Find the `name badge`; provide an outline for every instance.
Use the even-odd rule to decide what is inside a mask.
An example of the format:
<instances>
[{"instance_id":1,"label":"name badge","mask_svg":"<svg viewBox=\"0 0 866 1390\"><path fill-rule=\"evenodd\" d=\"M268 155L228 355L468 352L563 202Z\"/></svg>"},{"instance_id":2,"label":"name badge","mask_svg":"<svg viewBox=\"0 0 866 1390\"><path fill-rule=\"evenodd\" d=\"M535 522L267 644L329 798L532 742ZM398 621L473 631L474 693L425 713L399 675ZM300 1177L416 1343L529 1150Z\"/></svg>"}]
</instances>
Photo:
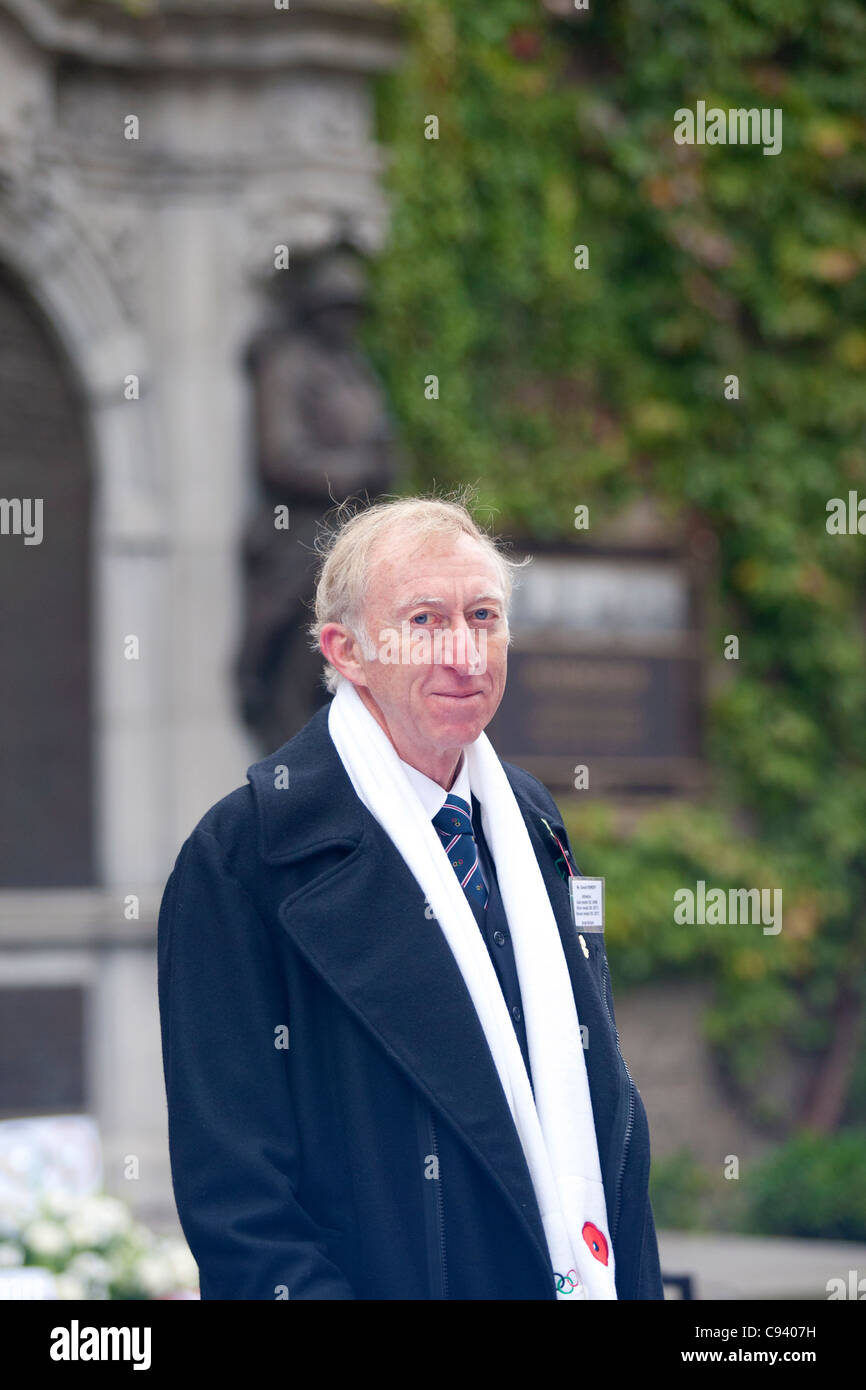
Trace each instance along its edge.
<instances>
[{"instance_id":1,"label":"name badge","mask_svg":"<svg viewBox=\"0 0 866 1390\"><path fill-rule=\"evenodd\" d=\"M574 923L579 932L604 932L604 889L605 879L575 875L569 878L569 884L572 912Z\"/></svg>"}]
</instances>

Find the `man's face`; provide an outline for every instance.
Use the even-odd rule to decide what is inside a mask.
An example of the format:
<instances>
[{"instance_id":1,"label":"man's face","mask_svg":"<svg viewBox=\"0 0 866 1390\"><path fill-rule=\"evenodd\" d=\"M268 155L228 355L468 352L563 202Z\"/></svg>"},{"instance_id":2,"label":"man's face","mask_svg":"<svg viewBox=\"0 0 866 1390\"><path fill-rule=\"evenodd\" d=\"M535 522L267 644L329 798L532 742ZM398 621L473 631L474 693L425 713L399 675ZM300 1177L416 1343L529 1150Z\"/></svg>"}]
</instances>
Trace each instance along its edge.
<instances>
[{"instance_id":1,"label":"man's face","mask_svg":"<svg viewBox=\"0 0 866 1390\"><path fill-rule=\"evenodd\" d=\"M419 550L396 532L377 543L370 557L370 581L362 620L378 655L370 660L357 651L362 676L356 683L362 698L386 730L400 757L439 782L453 773L462 747L476 739L494 715L505 689L508 633L502 588L496 567L478 542L466 534L434 540ZM399 644L402 658L394 659Z\"/></svg>"}]
</instances>

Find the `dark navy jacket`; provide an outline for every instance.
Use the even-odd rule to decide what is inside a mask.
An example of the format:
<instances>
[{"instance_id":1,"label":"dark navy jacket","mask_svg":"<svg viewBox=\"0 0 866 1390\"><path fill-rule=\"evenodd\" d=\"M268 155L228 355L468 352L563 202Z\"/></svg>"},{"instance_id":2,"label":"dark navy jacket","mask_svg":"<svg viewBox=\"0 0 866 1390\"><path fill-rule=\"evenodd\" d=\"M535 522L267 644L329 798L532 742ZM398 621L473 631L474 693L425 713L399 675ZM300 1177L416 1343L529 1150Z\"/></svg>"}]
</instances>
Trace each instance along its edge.
<instances>
[{"instance_id":1,"label":"dark navy jacket","mask_svg":"<svg viewBox=\"0 0 866 1390\"><path fill-rule=\"evenodd\" d=\"M159 998L173 1184L180 1222L199 1267L203 1299L555 1299L555 1285L528 1167L479 1020L444 935L398 851L355 794L328 734L325 707L290 742L248 769L248 783L215 803L184 842L164 892L158 930ZM581 1023L589 1030L585 1053L620 1299L662 1299L656 1237L647 1191L650 1157L646 1111L619 1052L603 935L586 935L589 958L584 957L571 918L568 889L555 864L560 852L541 820L545 818L568 849L559 811L541 782L505 763L554 909Z\"/></svg>"}]
</instances>

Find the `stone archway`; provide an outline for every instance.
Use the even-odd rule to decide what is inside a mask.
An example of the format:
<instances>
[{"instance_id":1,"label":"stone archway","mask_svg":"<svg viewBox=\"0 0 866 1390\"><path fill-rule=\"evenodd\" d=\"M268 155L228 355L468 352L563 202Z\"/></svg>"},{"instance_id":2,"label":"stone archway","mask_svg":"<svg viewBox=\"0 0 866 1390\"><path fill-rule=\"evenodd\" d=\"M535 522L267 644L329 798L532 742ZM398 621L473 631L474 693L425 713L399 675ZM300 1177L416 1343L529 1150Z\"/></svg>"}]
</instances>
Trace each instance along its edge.
<instances>
[{"instance_id":1,"label":"stone archway","mask_svg":"<svg viewBox=\"0 0 866 1390\"><path fill-rule=\"evenodd\" d=\"M76 654L79 706L87 690L88 746L74 778L70 769L61 820L75 813L75 804L89 820L89 850L76 850L77 869L70 864L55 872L47 865L6 876L0 865L0 887L69 887L126 882L141 862L147 871L159 859L160 767L166 763L154 724L146 709L130 718L116 678L118 642L112 629L111 600L141 589L131 620L136 630L157 627L164 604L164 583L148 582L151 572L165 572L165 518L149 464L153 456L147 352L140 332L133 325L84 226L46 176L0 181L0 262L9 304L18 296L19 324L27 322L50 360L57 393L62 391L77 443L92 504L86 515L86 534L69 541L67 561L74 564L81 601ZM142 398L131 412L120 388L118 363L140 381ZM118 770L131 765L153 769L132 798ZM160 687L165 672L153 662L147 674L148 692ZM0 473L0 497L10 495L12 463L5 463L9 473ZM56 709L60 692L45 691L45 708ZM20 601L38 606L38 585ZM0 536L3 547L22 545L20 537ZM42 546L27 546L29 560L48 546L47 537ZM89 792L80 791L86 757ZM18 765L8 784L16 788L22 771ZM43 511L47 527L49 514L47 498ZM44 566L30 564L36 576Z\"/></svg>"}]
</instances>

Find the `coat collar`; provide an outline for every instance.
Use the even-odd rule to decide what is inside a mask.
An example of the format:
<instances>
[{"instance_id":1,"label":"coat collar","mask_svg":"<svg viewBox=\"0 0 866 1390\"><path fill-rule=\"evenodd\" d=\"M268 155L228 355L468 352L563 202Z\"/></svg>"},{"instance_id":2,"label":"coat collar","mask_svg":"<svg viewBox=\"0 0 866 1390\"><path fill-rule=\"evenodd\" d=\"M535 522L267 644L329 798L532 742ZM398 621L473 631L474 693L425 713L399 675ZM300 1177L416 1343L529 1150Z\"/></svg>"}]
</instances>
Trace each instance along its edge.
<instances>
[{"instance_id":1,"label":"coat collar","mask_svg":"<svg viewBox=\"0 0 866 1390\"><path fill-rule=\"evenodd\" d=\"M546 1243L529 1171L488 1046L464 980L443 934L429 914L422 891L388 836L356 795L329 734L326 706L294 738L247 770L258 814L258 850L266 863L288 865L326 850L346 849L336 866L331 852L328 867L281 900L277 914L282 927L313 968L435 1108L454 1127L527 1226L545 1271L550 1271ZM514 770L503 764L525 819L549 894L562 887L540 822L550 810L514 785ZM573 977L574 953L565 953Z\"/></svg>"},{"instance_id":2,"label":"coat collar","mask_svg":"<svg viewBox=\"0 0 866 1390\"><path fill-rule=\"evenodd\" d=\"M328 732L328 705L319 710L295 737L247 769L257 810L259 855L268 863L285 864L304 858L320 847L339 845L354 847L360 843L371 824L380 827L357 797ZM549 809L524 785L515 785L514 768L502 763L536 848L548 849L543 840L543 818L550 818ZM541 854L541 869L550 888L548 859L550 854ZM392 845L392 853L403 863ZM299 822L299 806L304 808Z\"/></svg>"}]
</instances>

